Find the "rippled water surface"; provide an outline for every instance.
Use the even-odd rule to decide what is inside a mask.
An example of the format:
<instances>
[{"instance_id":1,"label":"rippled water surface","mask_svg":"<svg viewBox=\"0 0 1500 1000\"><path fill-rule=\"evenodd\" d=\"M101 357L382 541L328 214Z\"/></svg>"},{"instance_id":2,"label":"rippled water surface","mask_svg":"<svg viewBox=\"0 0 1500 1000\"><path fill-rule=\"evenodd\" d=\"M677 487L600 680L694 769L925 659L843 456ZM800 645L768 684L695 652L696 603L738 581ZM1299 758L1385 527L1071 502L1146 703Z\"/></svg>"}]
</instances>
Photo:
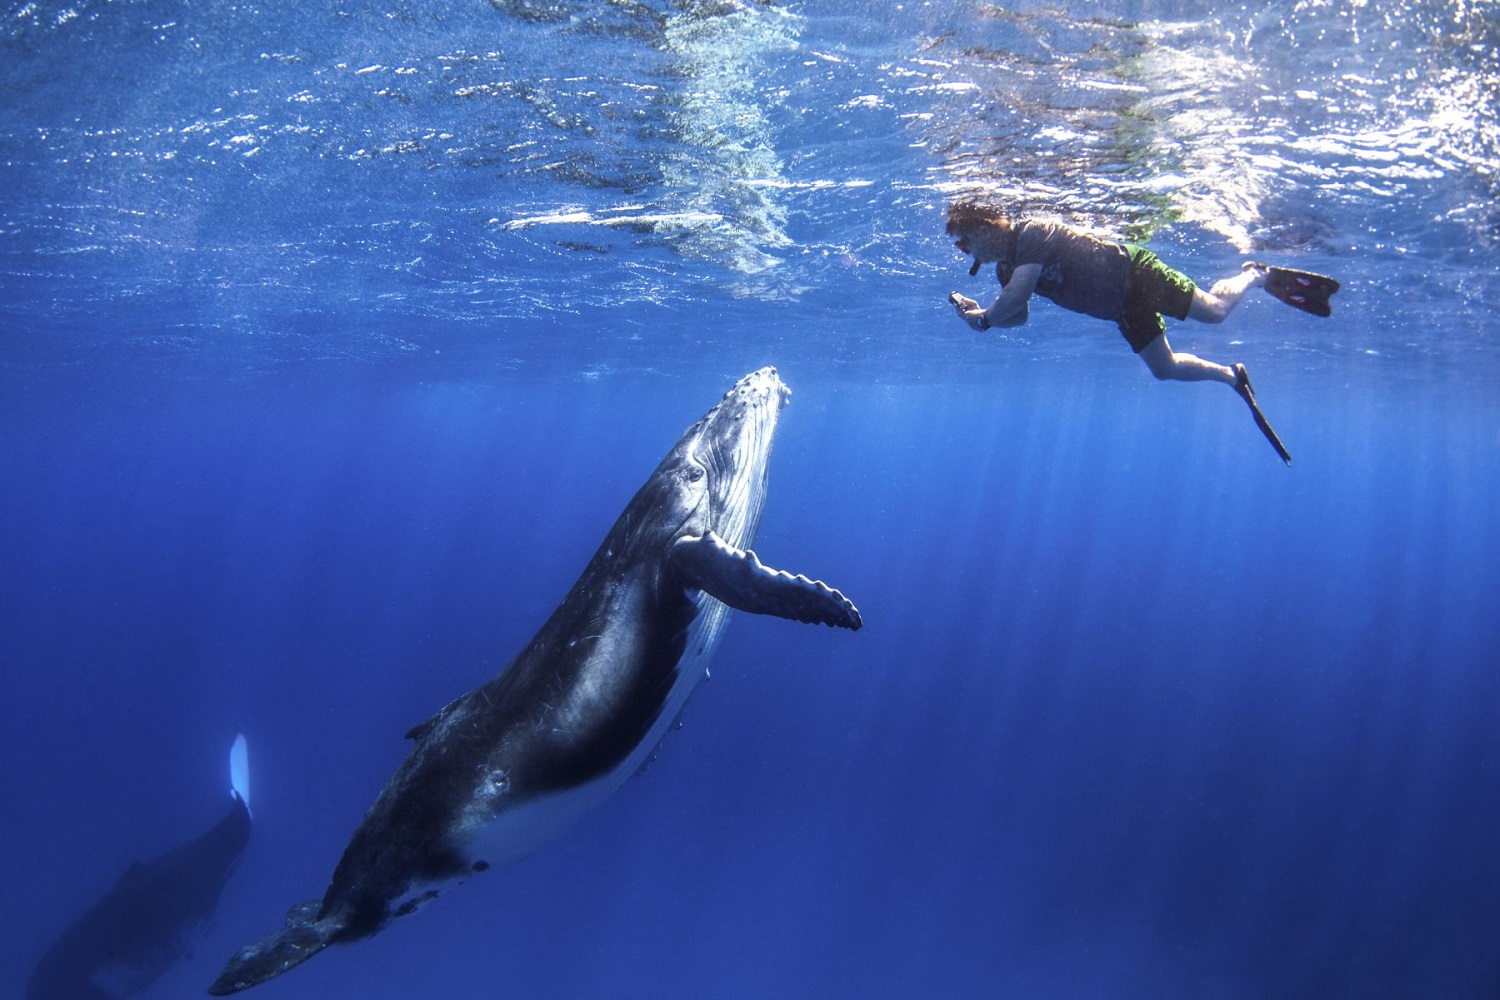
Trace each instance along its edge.
<instances>
[{"instance_id":1,"label":"rippled water surface","mask_svg":"<svg viewBox=\"0 0 1500 1000\"><path fill-rule=\"evenodd\" d=\"M941 238L940 209L955 194L980 193L1192 254L1201 271L1239 254L1282 255L1340 271L1380 309L1482 309L1495 303L1500 84L1493 3L1285 3L1213 11L1188 2L1014 7L948 4L532 3L500 0L394 7L329 2L296 15L254 4L24 3L4 20L7 101L0 122L5 169L3 265L7 311L43 361L69 353L56 331L108 312L115 328L87 338L86 351L142 338L167 353L274 364L288 357L431 355L455 341L475 346L462 362L551 362L528 332L564 323L586 341L593 361L638 366L645 359L618 341L690 319L701 306L734 325L750 313L744 302L788 302L801 322L829 322L855 356L885 361L891 344L844 321L929 322L930 297L954 270ZM364 334L330 331L332 302L360 312Z\"/></svg>"}]
</instances>

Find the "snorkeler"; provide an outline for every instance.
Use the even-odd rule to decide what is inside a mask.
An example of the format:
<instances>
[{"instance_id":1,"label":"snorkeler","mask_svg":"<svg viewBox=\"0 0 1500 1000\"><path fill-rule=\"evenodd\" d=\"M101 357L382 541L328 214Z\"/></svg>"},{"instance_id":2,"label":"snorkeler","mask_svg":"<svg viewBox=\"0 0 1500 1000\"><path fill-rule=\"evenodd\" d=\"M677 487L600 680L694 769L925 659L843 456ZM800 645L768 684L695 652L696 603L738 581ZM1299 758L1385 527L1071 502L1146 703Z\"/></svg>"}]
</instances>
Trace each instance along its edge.
<instances>
[{"instance_id":1,"label":"snorkeler","mask_svg":"<svg viewBox=\"0 0 1500 1000\"><path fill-rule=\"evenodd\" d=\"M959 315L975 330L1019 326L1029 319L1029 298L1035 292L1069 310L1116 322L1130 345L1159 380L1216 381L1232 386L1249 407L1257 425L1285 463L1292 458L1261 412L1244 365L1223 366L1171 348L1167 340L1163 315L1214 324L1225 320L1249 289L1260 286L1282 301L1321 317L1330 315L1328 299L1339 287L1333 278L1248 262L1239 275L1219 281L1206 291L1141 246L1104 241L1060 223L1011 219L1003 210L977 202L961 202L949 206L946 229L960 251L973 256L972 277L985 263L994 263L1002 291L988 308L956 292L949 296Z\"/></svg>"}]
</instances>

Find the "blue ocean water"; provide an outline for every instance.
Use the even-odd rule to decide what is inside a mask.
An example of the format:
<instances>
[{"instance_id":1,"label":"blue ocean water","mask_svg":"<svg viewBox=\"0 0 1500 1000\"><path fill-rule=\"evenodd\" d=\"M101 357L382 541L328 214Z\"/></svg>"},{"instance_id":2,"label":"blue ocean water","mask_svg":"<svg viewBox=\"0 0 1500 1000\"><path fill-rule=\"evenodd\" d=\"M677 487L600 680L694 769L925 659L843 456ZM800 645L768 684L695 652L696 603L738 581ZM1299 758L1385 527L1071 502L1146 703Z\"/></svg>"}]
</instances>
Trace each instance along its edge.
<instances>
[{"instance_id":1,"label":"blue ocean water","mask_svg":"<svg viewBox=\"0 0 1500 1000\"><path fill-rule=\"evenodd\" d=\"M331 950L251 995L274 997L1477 998L1500 996L1500 691L1499 346L1500 9L1494 2L1030 3L443 2L393 6L29 0L0 7L0 698L5 882L0 994L19 997L40 954L130 866L202 832L228 807L224 762L236 725L250 738L256 830L203 938L142 997L200 996L231 951L279 926L286 907L321 892L350 833L406 752L401 733L501 668L560 600L621 509L679 434L745 372L774 363L795 393L779 430L759 554L845 590L867 622L857 635L736 613L703 688L649 770L564 836L524 862L479 876L371 940ZM1344 284L1326 321L1255 294L1223 326L1172 325L1174 346L1245 365L1295 461L1283 468L1232 394L1215 385L1156 384L1111 327L1038 302L1027 327L978 335L954 320L946 293L993 294L943 237L943 206L975 193L1137 240L1205 284L1253 258L1335 274Z\"/></svg>"}]
</instances>

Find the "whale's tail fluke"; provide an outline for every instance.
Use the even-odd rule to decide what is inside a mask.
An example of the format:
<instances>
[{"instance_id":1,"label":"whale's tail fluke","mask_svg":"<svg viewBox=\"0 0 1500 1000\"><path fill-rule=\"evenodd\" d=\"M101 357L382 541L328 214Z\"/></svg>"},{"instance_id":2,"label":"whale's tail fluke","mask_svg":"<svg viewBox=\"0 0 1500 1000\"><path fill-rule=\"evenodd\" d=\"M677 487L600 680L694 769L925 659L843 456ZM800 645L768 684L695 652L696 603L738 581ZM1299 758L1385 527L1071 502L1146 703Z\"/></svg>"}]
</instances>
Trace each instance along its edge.
<instances>
[{"instance_id":1,"label":"whale's tail fluke","mask_svg":"<svg viewBox=\"0 0 1500 1000\"><path fill-rule=\"evenodd\" d=\"M247 741L242 731L237 730L229 757L231 795L243 803L248 814L250 811L250 779Z\"/></svg>"},{"instance_id":2,"label":"whale's tail fluke","mask_svg":"<svg viewBox=\"0 0 1500 1000\"><path fill-rule=\"evenodd\" d=\"M330 944L340 926L336 920L318 920L321 899L311 899L292 907L281 930L241 949L232 956L219 976L207 991L214 996L230 995L274 978L314 956Z\"/></svg>"}]
</instances>

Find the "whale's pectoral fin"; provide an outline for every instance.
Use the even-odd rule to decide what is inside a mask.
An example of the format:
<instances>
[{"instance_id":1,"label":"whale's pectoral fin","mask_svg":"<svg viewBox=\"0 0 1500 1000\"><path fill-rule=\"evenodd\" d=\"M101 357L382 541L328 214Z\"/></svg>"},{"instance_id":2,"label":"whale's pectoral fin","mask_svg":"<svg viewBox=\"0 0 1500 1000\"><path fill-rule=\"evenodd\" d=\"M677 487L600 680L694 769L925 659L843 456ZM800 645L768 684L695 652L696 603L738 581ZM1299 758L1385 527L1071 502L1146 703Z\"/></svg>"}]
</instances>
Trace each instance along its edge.
<instances>
[{"instance_id":1,"label":"whale's pectoral fin","mask_svg":"<svg viewBox=\"0 0 1500 1000\"><path fill-rule=\"evenodd\" d=\"M733 608L751 613L771 615L807 623L817 623L857 630L863 624L858 610L842 593L819 581L766 567L752 551L735 548L711 531L701 536L683 536L674 541L670 555L671 565L685 586L702 590Z\"/></svg>"},{"instance_id":2,"label":"whale's pectoral fin","mask_svg":"<svg viewBox=\"0 0 1500 1000\"><path fill-rule=\"evenodd\" d=\"M271 979L302 963L325 948L331 942L335 926L317 919L322 900L312 899L296 905L288 912L285 925L280 931L243 948L230 958L224 969L207 991L212 995L221 996L235 993Z\"/></svg>"}]
</instances>

